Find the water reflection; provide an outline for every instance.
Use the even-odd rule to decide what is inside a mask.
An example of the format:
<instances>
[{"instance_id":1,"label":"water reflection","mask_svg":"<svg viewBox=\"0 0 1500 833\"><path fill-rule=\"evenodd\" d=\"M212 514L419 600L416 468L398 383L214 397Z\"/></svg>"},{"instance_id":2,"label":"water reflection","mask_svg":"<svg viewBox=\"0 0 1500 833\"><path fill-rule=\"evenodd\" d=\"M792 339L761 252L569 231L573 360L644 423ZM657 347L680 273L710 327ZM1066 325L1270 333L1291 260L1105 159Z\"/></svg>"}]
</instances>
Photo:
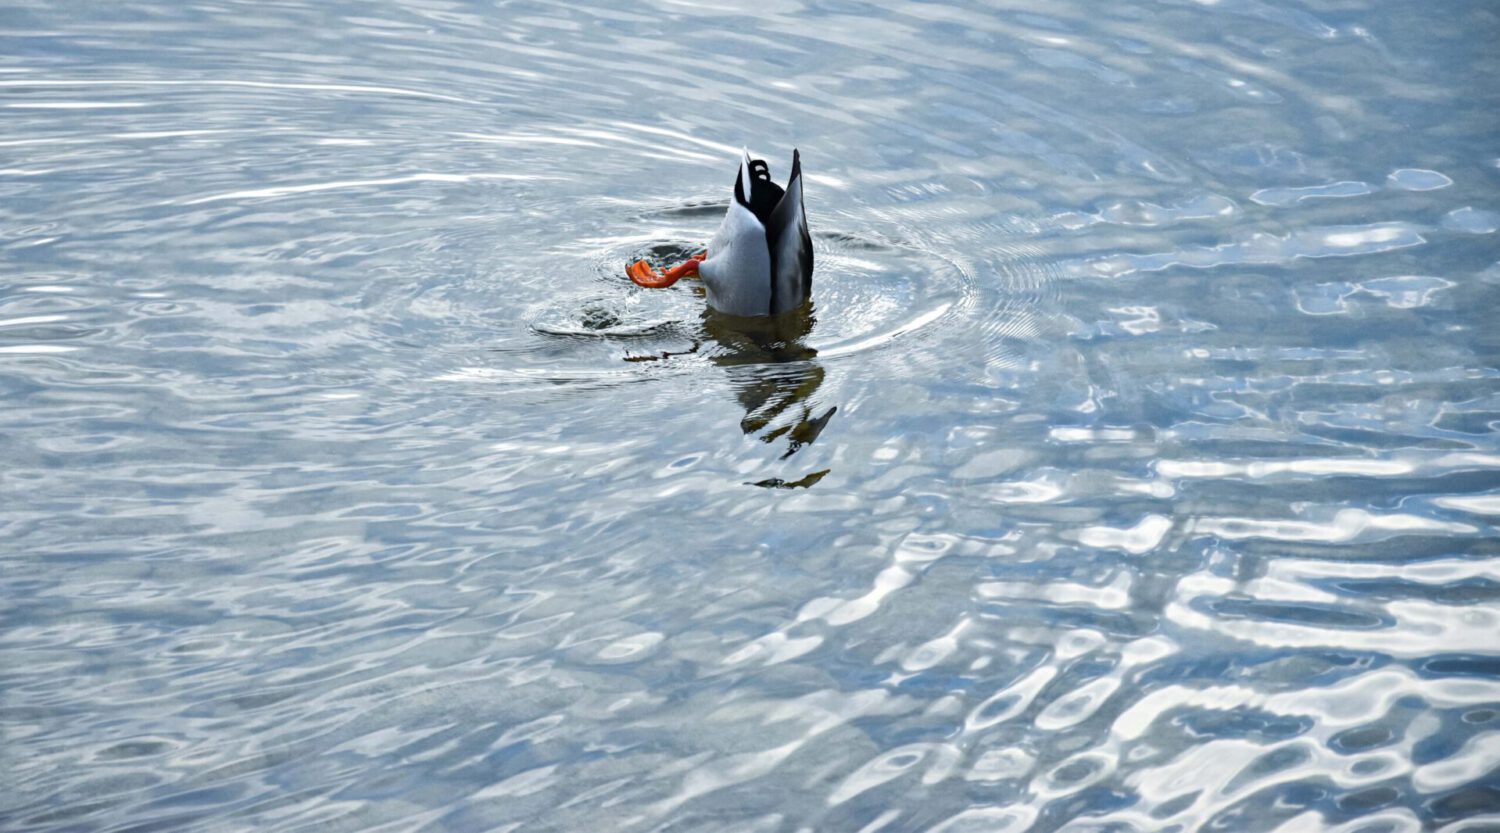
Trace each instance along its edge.
<instances>
[{"instance_id":1,"label":"water reflection","mask_svg":"<svg viewBox=\"0 0 1500 833\"><path fill-rule=\"evenodd\" d=\"M702 332L712 344L708 356L711 362L725 370L735 397L746 412L739 425L744 435L755 435L768 445L785 441L785 449L778 459L785 460L806 446L814 443L837 411L837 406L822 407L816 395L825 381L826 370L817 359L817 350L805 342L817 322L812 302L775 317L742 317L724 314L706 306L701 314ZM706 341L695 339L685 350L666 349L652 354L626 356L623 360L634 363L664 361L677 357L702 354ZM808 488L822 479L828 472L827 468L790 481L778 477L757 481L753 485L771 488Z\"/></svg>"},{"instance_id":2,"label":"water reflection","mask_svg":"<svg viewBox=\"0 0 1500 833\"><path fill-rule=\"evenodd\" d=\"M746 412L739 426L746 435L756 434L766 444L786 440L786 449L780 459L786 459L817 439L838 408L831 406L819 413L816 394L825 380L825 369L816 359L817 351L804 342L817 320L811 303L776 317L740 318L705 309L704 329L722 350L713 357L714 363L725 369L736 397Z\"/></svg>"},{"instance_id":3,"label":"water reflection","mask_svg":"<svg viewBox=\"0 0 1500 833\"><path fill-rule=\"evenodd\" d=\"M1493 19L1473 2L1441 16L1398 2L761 4L733 15L691 4L518 4L514 14L465 14L464 4L285 0L244 15L203 14L202 4L26 4L0 68L0 451L0 533L18 554L0 570L0 733L8 742L0 828L41 831L194 827L498 830L844 831L1470 830L1492 821L1500 746L1500 488L1497 215ZM823 161L807 175L818 249L817 316L742 323L707 314L689 282L661 292L627 284L623 264L700 245L726 207L722 173L741 148L799 143ZM710 70L670 61L687 29L696 41L743 46Z\"/></svg>"}]
</instances>

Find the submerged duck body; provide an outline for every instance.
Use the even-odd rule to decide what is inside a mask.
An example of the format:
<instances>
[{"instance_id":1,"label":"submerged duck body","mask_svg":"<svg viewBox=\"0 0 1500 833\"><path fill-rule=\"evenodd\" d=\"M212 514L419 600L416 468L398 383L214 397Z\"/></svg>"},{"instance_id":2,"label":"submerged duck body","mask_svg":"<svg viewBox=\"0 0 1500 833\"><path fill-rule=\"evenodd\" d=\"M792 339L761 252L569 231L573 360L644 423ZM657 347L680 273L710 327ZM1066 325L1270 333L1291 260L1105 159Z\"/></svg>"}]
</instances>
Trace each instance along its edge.
<instances>
[{"instance_id":1,"label":"submerged duck body","mask_svg":"<svg viewBox=\"0 0 1500 833\"><path fill-rule=\"evenodd\" d=\"M709 305L724 314L747 317L777 315L802 306L810 296L814 258L804 205L799 151L794 150L790 177L785 188L772 181L768 164L745 153L737 174L731 203L706 252L662 274L640 261L627 270L634 283L653 288L672 285L679 277L696 272L703 280Z\"/></svg>"}]
</instances>

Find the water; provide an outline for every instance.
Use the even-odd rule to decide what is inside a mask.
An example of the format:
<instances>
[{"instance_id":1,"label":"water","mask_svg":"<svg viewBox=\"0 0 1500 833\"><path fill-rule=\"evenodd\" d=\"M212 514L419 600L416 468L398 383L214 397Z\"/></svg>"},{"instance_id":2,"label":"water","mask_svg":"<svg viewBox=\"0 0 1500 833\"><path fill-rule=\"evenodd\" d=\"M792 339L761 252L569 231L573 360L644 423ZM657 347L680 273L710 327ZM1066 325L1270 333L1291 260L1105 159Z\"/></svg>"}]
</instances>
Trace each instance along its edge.
<instances>
[{"instance_id":1,"label":"water","mask_svg":"<svg viewBox=\"0 0 1500 833\"><path fill-rule=\"evenodd\" d=\"M0 10L0 589L0 826L8 830L1233 831L1477 831L1500 826L1500 328L1499 14L1492 4L1251 0L1176 2L593 4L386 2L9 3ZM625 263L694 252L718 224L741 145L767 155L778 178L801 148L818 260L811 314L758 329L705 314L692 282L650 292L628 284Z\"/></svg>"}]
</instances>

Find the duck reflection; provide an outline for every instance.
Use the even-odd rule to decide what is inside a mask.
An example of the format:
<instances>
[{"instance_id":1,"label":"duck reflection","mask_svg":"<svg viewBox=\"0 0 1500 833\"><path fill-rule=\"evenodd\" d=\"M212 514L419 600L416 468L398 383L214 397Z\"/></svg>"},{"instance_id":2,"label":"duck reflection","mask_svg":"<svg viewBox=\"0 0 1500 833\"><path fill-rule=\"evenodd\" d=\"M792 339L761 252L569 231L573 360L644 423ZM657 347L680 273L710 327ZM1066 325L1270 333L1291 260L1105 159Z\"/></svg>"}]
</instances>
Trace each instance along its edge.
<instances>
[{"instance_id":1,"label":"duck reflection","mask_svg":"<svg viewBox=\"0 0 1500 833\"><path fill-rule=\"evenodd\" d=\"M825 380L825 369L816 359L817 351L805 343L816 321L811 302L777 316L743 317L728 315L707 307L702 314L703 331L716 346L709 360L725 370L736 398L746 413L740 423L741 430L771 445L785 441L782 461L816 440L838 409L833 405L818 413L816 394ZM794 488L811 486L828 473L825 469L790 482L776 477L753 484L766 487ZM704 344L696 340L688 349L625 358L633 362L666 360L674 356L699 353Z\"/></svg>"},{"instance_id":2,"label":"duck reflection","mask_svg":"<svg viewBox=\"0 0 1500 833\"><path fill-rule=\"evenodd\" d=\"M778 316L746 318L731 316L707 308L703 315L704 330L722 349L711 360L725 370L745 414L740 424L745 435L756 435L767 444L786 440L785 459L816 440L838 408L831 406L818 415L815 395L825 380L825 369L816 359L817 351L804 342L816 321L810 302ZM792 484L766 483L760 485L804 485L799 481Z\"/></svg>"}]
</instances>

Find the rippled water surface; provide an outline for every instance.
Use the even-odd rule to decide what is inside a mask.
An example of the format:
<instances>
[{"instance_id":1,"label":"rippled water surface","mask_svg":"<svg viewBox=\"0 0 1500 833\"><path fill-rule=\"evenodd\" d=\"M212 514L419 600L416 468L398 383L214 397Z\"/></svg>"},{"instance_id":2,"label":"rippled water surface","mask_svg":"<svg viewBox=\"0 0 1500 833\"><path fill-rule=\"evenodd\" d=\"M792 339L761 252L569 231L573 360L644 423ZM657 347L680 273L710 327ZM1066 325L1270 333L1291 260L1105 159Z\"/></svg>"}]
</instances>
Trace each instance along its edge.
<instances>
[{"instance_id":1,"label":"rippled water surface","mask_svg":"<svg viewBox=\"0 0 1500 833\"><path fill-rule=\"evenodd\" d=\"M0 2L0 828L17 831L1140 831L1472 831L1500 828L1500 7L1370 0L638 3L402 2ZM696 252L723 214L740 146L766 155L779 178L800 147L818 264L810 313L757 327L705 314L697 285L636 289L623 266Z\"/></svg>"}]
</instances>

